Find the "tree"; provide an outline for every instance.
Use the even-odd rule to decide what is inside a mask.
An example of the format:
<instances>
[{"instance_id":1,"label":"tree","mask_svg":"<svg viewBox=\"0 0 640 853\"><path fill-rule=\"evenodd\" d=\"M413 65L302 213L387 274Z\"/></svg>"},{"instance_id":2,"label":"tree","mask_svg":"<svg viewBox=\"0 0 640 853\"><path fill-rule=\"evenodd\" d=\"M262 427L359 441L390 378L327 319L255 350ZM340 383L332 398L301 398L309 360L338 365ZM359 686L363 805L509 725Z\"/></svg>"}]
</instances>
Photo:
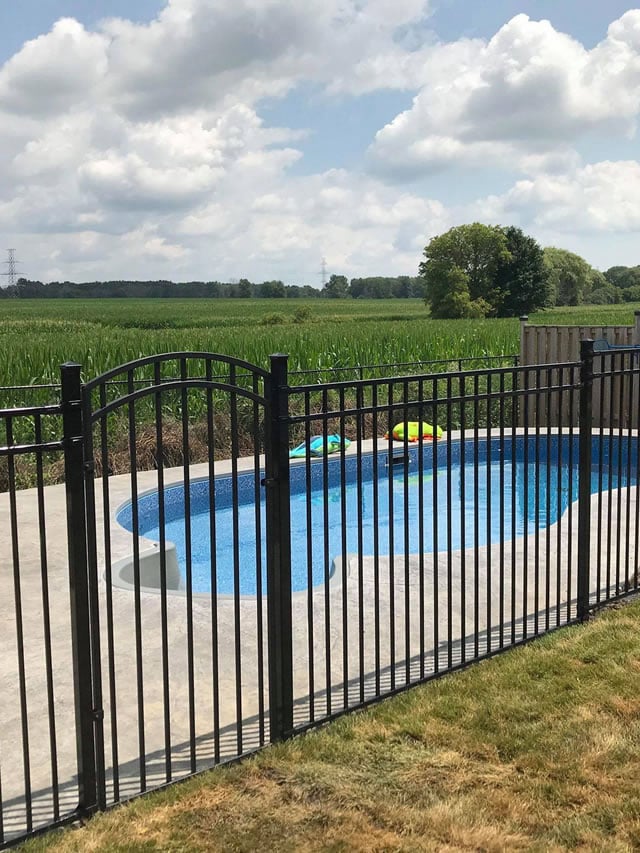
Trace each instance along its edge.
<instances>
[{"instance_id":1,"label":"tree","mask_svg":"<svg viewBox=\"0 0 640 853\"><path fill-rule=\"evenodd\" d=\"M494 306L498 316L506 317L522 315L549 305L552 297L549 284L549 274L544 262L544 251L535 239L525 234L521 229L512 226L508 226L501 229L506 238L510 258L499 265L496 274L496 290L502 294L501 302Z\"/></svg>"},{"instance_id":2,"label":"tree","mask_svg":"<svg viewBox=\"0 0 640 853\"><path fill-rule=\"evenodd\" d=\"M304 298L319 298L323 293L317 288L310 285L304 285L301 288L300 296Z\"/></svg>"},{"instance_id":3,"label":"tree","mask_svg":"<svg viewBox=\"0 0 640 853\"><path fill-rule=\"evenodd\" d=\"M347 277L342 275L331 275L329 282L325 286L322 291L323 295L329 298L347 298L349 295L349 285Z\"/></svg>"},{"instance_id":4,"label":"tree","mask_svg":"<svg viewBox=\"0 0 640 853\"><path fill-rule=\"evenodd\" d=\"M425 302L430 306L432 317L460 317L483 316L487 313L496 313L503 300L503 294L497 281L497 273L501 266L511 259L505 234L499 227L475 223L456 227L441 235L434 237L424 250L425 260L420 264L419 271L425 283ZM447 294L447 287L452 287L454 291L450 298Z\"/></svg>"},{"instance_id":5,"label":"tree","mask_svg":"<svg viewBox=\"0 0 640 853\"><path fill-rule=\"evenodd\" d=\"M516 316L550 304L549 274L544 262L544 252L535 240L516 227L489 226L474 223L457 227L431 240L424 253L426 260L421 263L420 271L425 287L425 302L430 306L433 317ZM448 296L447 286L454 287L454 293Z\"/></svg>"},{"instance_id":6,"label":"tree","mask_svg":"<svg viewBox=\"0 0 640 853\"><path fill-rule=\"evenodd\" d=\"M632 287L623 291L611 284L605 279L603 284L597 284L591 290L588 295L587 300L590 304L597 305L618 303L622 301L636 301L633 297L628 294L635 289ZM640 290L640 286L638 286L637 290Z\"/></svg>"},{"instance_id":7,"label":"tree","mask_svg":"<svg viewBox=\"0 0 640 853\"><path fill-rule=\"evenodd\" d=\"M622 297L624 302L640 302L640 284L636 285L633 285L625 289L622 293Z\"/></svg>"},{"instance_id":8,"label":"tree","mask_svg":"<svg viewBox=\"0 0 640 853\"><path fill-rule=\"evenodd\" d=\"M396 277L378 277L352 278L349 287L349 295L353 298L381 299L396 298L408 298L422 295L423 282L419 277L400 276Z\"/></svg>"},{"instance_id":9,"label":"tree","mask_svg":"<svg viewBox=\"0 0 640 853\"><path fill-rule=\"evenodd\" d=\"M259 298L284 298L286 294L285 286L283 282L279 280L272 281L266 281L257 286L257 294Z\"/></svg>"},{"instance_id":10,"label":"tree","mask_svg":"<svg viewBox=\"0 0 640 853\"><path fill-rule=\"evenodd\" d=\"M584 293L584 301L590 304L613 304L621 301L621 296L624 291L610 283L602 272L591 267Z\"/></svg>"},{"instance_id":11,"label":"tree","mask_svg":"<svg viewBox=\"0 0 640 853\"><path fill-rule=\"evenodd\" d=\"M427 290L429 295L427 303L431 309L431 316L435 319L479 318L486 315L490 307L484 299L472 300L470 296L468 275L457 266L449 266L443 261L432 261L427 272Z\"/></svg>"},{"instance_id":12,"label":"tree","mask_svg":"<svg viewBox=\"0 0 640 853\"><path fill-rule=\"evenodd\" d=\"M405 299L410 297L412 294L412 279L408 276L399 276L396 281L393 288L393 296L396 298L401 298Z\"/></svg>"},{"instance_id":13,"label":"tree","mask_svg":"<svg viewBox=\"0 0 640 853\"><path fill-rule=\"evenodd\" d=\"M238 294L240 298L251 298L253 294L253 287L250 281L244 278L241 278L238 283Z\"/></svg>"},{"instance_id":14,"label":"tree","mask_svg":"<svg viewBox=\"0 0 640 853\"><path fill-rule=\"evenodd\" d=\"M577 305L583 302L586 294L590 291L597 272L580 256L566 250L553 247L549 247L544 249L544 261L549 274L549 282L553 296L553 304L561 306L568 306Z\"/></svg>"},{"instance_id":15,"label":"tree","mask_svg":"<svg viewBox=\"0 0 640 853\"><path fill-rule=\"evenodd\" d=\"M640 266L631 267L619 266L615 266L605 271L604 276L609 283L623 290L632 287L640 286Z\"/></svg>"}]
</instances>

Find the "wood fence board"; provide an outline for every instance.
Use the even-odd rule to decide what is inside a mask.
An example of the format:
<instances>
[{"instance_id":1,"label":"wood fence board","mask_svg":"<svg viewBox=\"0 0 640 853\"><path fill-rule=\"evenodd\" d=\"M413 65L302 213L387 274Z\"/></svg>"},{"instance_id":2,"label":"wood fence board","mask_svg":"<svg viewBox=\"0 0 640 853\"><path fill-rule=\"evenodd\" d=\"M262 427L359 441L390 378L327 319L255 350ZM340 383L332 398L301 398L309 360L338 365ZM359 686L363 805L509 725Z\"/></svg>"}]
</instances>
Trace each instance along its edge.
<instances>
[{"instance_id":1,"label":"wood fence board","mask_svg":"<svg viewBox=\"0 0 640 853\"><path fill-rule=\"evenodd\" d=\"M522 318L521 323L521 339L520 365L530 365L562 364L578 361L580 356L580 341L585 339L606 340L611 344L625 346L640 345L640 312L636 312L635 325L630 326L622 325L610 326L592 325L586 326L530 325ZM595 380L593 390L594 427L628 427L637 428L640 421L640 358L639 354L636 374L631 381L614 375L607 383L597 379L597 375L602 369L603 357L596 357L594 361ZM578 397L577 393L560 393L552 395L552 404L537 414L535 405L529 405L525 424L523 411L520 416L520 425L533 426L557 426L571 418L572 423L577 423L578 413ZM554 385L570 382L570 371L557 368L550 372L540 371L540 377L546 382L548 377ZM621 400L622 390L631 404L621 408L616 402ZM610 369L612 363L609 356L606 360L606 370ZM633 382L632 392L625 386L629 381ZM533 373L529 379L529 386L533 381ZM625 368L629 367L626 357Z\"/></svg>"}]
</instances>

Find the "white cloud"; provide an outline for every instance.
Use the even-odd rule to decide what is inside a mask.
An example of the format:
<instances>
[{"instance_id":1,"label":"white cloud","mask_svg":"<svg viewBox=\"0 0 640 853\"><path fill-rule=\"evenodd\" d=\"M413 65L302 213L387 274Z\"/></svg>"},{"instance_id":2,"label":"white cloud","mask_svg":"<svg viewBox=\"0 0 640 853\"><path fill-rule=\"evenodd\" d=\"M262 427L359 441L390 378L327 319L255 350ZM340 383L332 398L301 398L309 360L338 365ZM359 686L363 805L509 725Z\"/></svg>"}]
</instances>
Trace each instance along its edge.
<instances>
[{"instance_id":1,"label":"white cloud","mask_svg":"<svg viewBox=\"0 0 640 853\"><path fill-rule=\"evenodd\" d=\"M30 41L0 69L0 109L12 113L43 117L58 114L86 99L104 80L107 70L107 55L108 39L101 34L87 32L81 24L70 18L63 18L57 22L49 33Z\"/></svg>"},{"instance_id":2,"label":"white cloud","mask_svg":"<svg viewBox=\"0 0 640 853\"><path fill-rule=\"evenodd\" d=\"M142 256L187 263L198 254L198 241L235 266L249 258L272 257L293 250L320 253L333 238L320 230L327 229L346 244L348 227L331 224L337 208L353 228L371 228L362 218L362 194L355 179L348 190L337 188L333 177L319 176L312 180L316 201L310 213L307 192L298 181L287 191L287 169L302 156L296 145L304 133L264 126L256 106L261 96L282 94L303 80L334 86L346 92L352 84L361 88L362 65L372 57L400 58L408 52L393 38L399 27L422 21L427 11L425 0L308 0L170 0L156 19L145 26L121 19L108 19L93 33L71 18L59 20L50 32L28 43L0 69L0 120L9 130L0 140L0 181L6 189L0 208L0 227L14 235L38 234L29 241L40 256L69 261L75 249L70 235L76 235L77 270L90 270L101 248L112 265L117 255L125 266L138 240ZM289 195L290 212L285 218L280 204ZM366 85L377 87L373 76Z\"/></svg>"},{"instance_id":3,"label":"white cloud","mask_svg":"<svg viewBox=\"0 0 640 853\"><path fill-rule=\"evenodd\" d=\"M175 261L187 254L187 250L181 245L176 243L170 244L168 240L156 233L157 229L152 226L145 225L138 229L132 231L127 234L124 243L131 253L149 257Z\"/></svg>"},{"instance_id":4,"label":"white cloud","mask_svg":"<svg viewBox=\"0 0 640 853\"><path fill-rule=\"evenodd\" d=\"M591 51L547 24L518 15L487 42L464 39L440 45L424 30L429 8L422 0L171 0L156 19L146 26L112 18L91 32L72 19L62 19L46 34L29 42L0 69L0 186L0 227L8 245L19 245L27 275L81 280L112 277L170 278L281 277L290 282L316 283L319 258L325 254L333 271L350 275L414 273L427 238L461 221L478 218L527 223L541 230L639 230L637 162L585 164L575 142L588 131L633 135L640 105L640 11L631 11L610 26L607 38ZM303 132L268 126L261 116L262 98L281 95L304 83L341 98L393 88L417 92L413 106L379 131L371 149L371 160L380 174L332 169L304 176L291 169L302 157ZM523 173L509 192L453 207L399 182L463 164L469 174L497 165Z\"/></svg>"},{"instance_id":5,"label":"white cloud","mask_svg":"<svg viewBox=\"0 0 640 853\"><path fill-rule=\"evenodd\" d=\"M428 0L294 0L169 0L156 19L143 25L120 18L104 19L97 32L89 32L73 18L60 19L49 33L30 41L0 69L0 109L40 118L76 109L82 104L107 103L120 114L136 120L219 108L230 101L252 105L261 97L282 95L302 80L312 80L340 91L367 90L410 83L406 69L417 64L418 54L409 52L395 36L404 28L424 21L428 13ZM390 81L388 72L397 69Z\"/></svg>"},{"instance_id":6,"label":"white cloud","mask_svg":"<svg viewBox=\"0 0 640 853\"><path fill-rule=\"evenodd\" d=\"M357 178L342 170L332 170L321 175L291 179L283 186L276 180L263 182L263 191L247 206L244 194L225 193L225 207L215 204L204 207L184 220L180 232L187 241L193 237L208 233L213 256L226 258L235 266L228 268L228 275L246 275L262 263L266 268L299 269L306 271L306 283L313 283L319 257L324 253L332 268L353 275L370 273L372 268L391 275L398 268L405 273L415 273L420 253L428 238L449 226L447 212L441 203L409 194L398 195L393 189L373 180Z\"/></svg>"},{"instance_id":7,"label":"white cloud","mask_svg":"<svg viewBox=\"0 0 640 853\"><path fill-rule=\"evenodd\" d=\"M18 182L28 181L46 183L57 182L65 171L75 167L90 143L92 119L88 112L74 115L66 115L58 121L44 123L34 132L27 137L27 141L16 146L17 152L11 162L11 176Z\"/></svg>"},{"instance_id":8,"label":"white cloud","mask_svg":"<svg viewBox=\"0 0 640 853\"><path fill-rule=\"evenodd\" d=\"M640 230L640 163L633 161L612 162L606 161L586 166L566 175L541 175L533 179L518 181L505 195L491 198L477 205L478 209L491 210L493 217L503 221L519 220L524 226L564 233L636 232Z\"/></svg>"},{"instance_id":9,"label":"white cloud","mask_svg":"<svg viewBox=\"0 0 640 853\"><path fill-rule=\"evenodd\" d=\"M556 31L548 21L533 22L525 14L514 17L488 42L455 43L441 48L441 64L430 62L424 84L410 108L379 131L370 150L372 168L390 177L414 178L452 165L493 165L513 170L534 171L546 168L548 160L575 161L574 144L589 131L633 135L640 106L640 10L631 10L611 25L606 39L589 52L570 36Z\"/></svg>"}]
</instances>

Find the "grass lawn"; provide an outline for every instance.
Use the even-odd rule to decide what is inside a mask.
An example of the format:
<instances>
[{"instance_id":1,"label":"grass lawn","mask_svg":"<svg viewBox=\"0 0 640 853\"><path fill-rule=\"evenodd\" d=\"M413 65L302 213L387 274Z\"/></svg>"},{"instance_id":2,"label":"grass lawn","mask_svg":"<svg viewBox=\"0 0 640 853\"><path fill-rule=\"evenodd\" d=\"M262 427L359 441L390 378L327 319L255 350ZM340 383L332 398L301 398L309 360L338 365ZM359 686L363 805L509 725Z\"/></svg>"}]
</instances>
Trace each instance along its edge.
<instances>
[{"instance_id":1,"label":"grass lawn","mask_svg":"<svg viewBox=\"0 0 640 853\"><path fill-rule=\"evenodd\" d=\"M560 631L535 643L388 700L369 711L346 717L323 729L266 751L243 763L215 771L92 819L86 827L61 832L31 841L21 849L32 851L254 851L563 850L568 849L620 851L640 848L640 602L607 611L586 625Z\"/></svg>"}]
</instances>

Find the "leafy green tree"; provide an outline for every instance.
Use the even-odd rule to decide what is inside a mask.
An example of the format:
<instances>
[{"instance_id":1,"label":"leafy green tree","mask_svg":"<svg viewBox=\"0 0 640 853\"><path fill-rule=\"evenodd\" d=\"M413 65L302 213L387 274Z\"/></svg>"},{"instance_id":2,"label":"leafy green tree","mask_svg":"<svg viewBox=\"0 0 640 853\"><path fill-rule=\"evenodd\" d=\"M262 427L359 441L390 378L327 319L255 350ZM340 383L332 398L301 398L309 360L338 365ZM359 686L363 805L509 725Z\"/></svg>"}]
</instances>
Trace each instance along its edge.
<instances>
[{"instance_id":1,"label":"leafy green tree","mask_svg":"<svg viewBox=\"0 0 640 853\"><path fill-rule=\"evenodd\" d=\"M278 280L266 281L256 287L258 298L284 298L286 294L285 286L283 282Z\"/></svg>"},{"instance_id":2,"label":"leafy green tree","mask_svg":"<svg viewBox=\"0 0 640 853\"><path fill-rule=\"evenodd\" d=\"M240 298L251 298L253 294L253 286L250 281L244 278L241 278L238 284L238 293Z\"/></svg>"},{"instance_id":3,"label":"leafy green tree","mask_svg":"<svg viewBox=\"0 0 640 853\"><path fill-rule=\"evenodd\" d=\"M424 253L426 260L421 263L420 271L425 287L425 299L434 317L471 316L516 316L550 304L549 274L544 262L543 250L535 240L516 227L489 226L477 223L457 227L431 240ZM454 293L448 296L447 286L454 286ZM459 271L453 277L442 277L452 271Z\"/></svg>"},{"instance_id":4,"label":"leafy green tree","mask_svg":"<svg viewBox=\"0 0 640 853\"><path fill-rule=\"evenodd\" d=\"M625 290L621 290L605 280L603 284L597 284L589 293L587 297L588 303L596 305L613 304L623 301L636 301L632 298L627 296L634 288L629 288ZM640 286L637 288L640 290Z\"/></svg>"},{"instance_id":5,"label":"leafy green tree","mask_svg":"<svg viewBox=\"0 0 640 853\"><path fill-rule=\"evenodd\" d=\"M561 306L569 306L581 304L585 300L585 296L593 289L593 283L600 280L596 277L600 274L589 265L587 261L578 255L563 249L549 247L544 249L544 261L549 274L549 282L552 289L554 304Z\"/></svg>"},{"instance_id":6,"label":"leafy green tree","mask_svg":"<svg viewBox=\"0 0 640 853\"><path fill-rule=\"evenodd\" d=\"M435 261L430 262L429 266L425 273L426 289L428 296L425 300L431 311L431 315L434 319L459 318L473 318L486 316L490 307L484 299L472 300L470 295L468 274L459 267L449 265L444 261Z\"/></svg>"},{"instance_id":7,"label":"leafy green tree","mask_svg":"<svg viewBox=\"0 0 640 853\"><path fill-rule=\"evenodd\" d=\"M621 291L622 297L622 301L627 302L640 302L640 284L628 287Z\"/></svg>"},{"instance_id":8,"label":"leafy green tree","mask_svg":"<svg viewBox=\"0 0 640 853\"><path fill-rule=\"evenodd\" d=\"M624 291L610 283L601 271L591 268L590 274L584 294L584 301L590 304L613 304L622 301L622 295Z\"/></svg>"},{"instance_id":9,"label":"leafy green tree","mask_svg":"<svg viewBox=\"0 0 640 853\"><path fill-rule=\"evenodd\" d=\"M349 295L354 298L386 299L391 298L408 298L422 295L423 282L419 277L400 276L396 277L378 277L352 278L349 287Z\"/></svg>"},{"instance_id":10,"label":"leafy green tree","mask_svg":"<svg viewBox=\"0 0 640 853\"><path fill-rule=\"evenodd\" d=\"M509 257L501 262L496 272L496 291L501 294L501 301L494 306L496 315L505 317L522 315L549 305L552 299L549 283L549 276L544 261L544 251L535 239L527 235L518 227L508 226L501 229L506 238Z\"/></svg>"},{"instance_id":11,"label":"leafy green tree","mask_svg":"<svg viewBox=\"0 0 640 853\"><path fill-rule=\"evenodd\" d=\"M310 285L305 285L300 288L300 296L304 298L319 298L322 294L321 290L317 288Z\"/></svg>"},{"instance_id":12,"label":"leafy green tree","mask_svg":"<svg viewBox=\"0 0 640 853\"><path fill-rule=\"evenodd\" d=\"M631 267L621 266L615 266L605 271L604 276L608 282L618 288L624 290L631 287L640 286L640 266Z\"/></svg>"},{"instance_id":13,"label":"leafy green tree","mask_svg":"<svg viewBox=\"0 0 640 853\"><path fill-rule=\"evenodd\" d=\"M342 275L331 275L329 282L325 286L322 291L323 295L329 298L347 298L349 295L349 283L347 277Z\"/></svg>"},{"instance_id":14,"label":"leafy green tree","mask_svg":"<svg viewBox=\"0 0 640 853\"><path fill-rule=\"evenodd\" d=\"M412 294L413 287L412 280L409 276L399 276L396 281L393 288L393 296L396 298L409 298Z\"/></svg>"},{"instance_id":15,"label":"leafy green tree","mask_svg":"<svg viewBox=\"0 0 640 853\"><path fill-rule=\"evenodd\" d=\"M368 277L366 278L355 278L351 280L349 288L349 294L354 298L384 299L393 297L393 289L398 279L386 277Z\"/></svg>"},{"instance_id":16,"label":"leafy green tree","mask_svg":"<svg viewBox=\"0 0 640 853\"><path fill-rule=\"evenodd\" d=\"M441 235L434 237L424 250L425 260L419 265L419 271L425 283L425 301L429 306L433 317L458 317L483 316L487 313L495 313L503 300L503 294L497 281L497 273L501 266L510 260L506 236L499 227L474 223L456 227ZM453 295L448 295L448 287L453 287Z\"/></svg>"}]
</instances>

